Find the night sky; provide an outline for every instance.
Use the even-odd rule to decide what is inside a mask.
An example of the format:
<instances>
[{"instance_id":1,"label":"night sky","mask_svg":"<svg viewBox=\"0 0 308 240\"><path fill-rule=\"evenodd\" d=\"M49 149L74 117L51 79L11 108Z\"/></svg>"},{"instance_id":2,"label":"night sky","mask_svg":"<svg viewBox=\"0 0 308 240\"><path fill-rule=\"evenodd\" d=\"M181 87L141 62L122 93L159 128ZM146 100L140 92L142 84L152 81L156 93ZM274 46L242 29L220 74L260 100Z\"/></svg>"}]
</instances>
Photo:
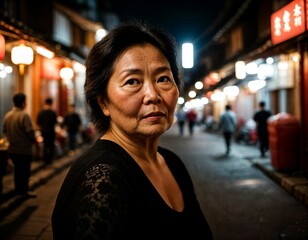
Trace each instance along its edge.
<instances>
[{"instance_id":1,"label":"night sky","mask_svg":"<svg viewBox=\"0 0 308 240\"><path fill-rule=\"evenodd\" d=\"M142 0L133 0L129 1L119 0L111 0L110 2L112 11L118 14L121 21L128 19L133 18L159 26L160 26L168 30L175 38L178 44L180 45L185 42L192 42L199 45L201 41L207 40L201 38L209 27L215 20L222 11L224 11L224 0L190 0L189 3L181 1L161 0L154 0L150 1Z\"/></svg>"}]
</instances>

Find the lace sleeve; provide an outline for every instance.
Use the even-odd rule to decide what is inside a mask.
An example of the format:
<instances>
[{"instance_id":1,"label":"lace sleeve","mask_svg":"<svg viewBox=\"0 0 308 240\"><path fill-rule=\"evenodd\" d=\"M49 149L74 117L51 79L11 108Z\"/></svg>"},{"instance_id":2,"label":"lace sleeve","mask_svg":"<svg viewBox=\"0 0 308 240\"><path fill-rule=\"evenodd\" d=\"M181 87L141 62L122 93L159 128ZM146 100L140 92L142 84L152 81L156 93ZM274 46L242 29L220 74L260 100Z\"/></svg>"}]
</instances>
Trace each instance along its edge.
<instances>
[{"instance_id":1,"label":"lace sleeve","mask_svg":"<svg viewBox=\"0 0 308 240\"><path fill-rule=\"evenodd\" d=\"M84 181L79 190L79 195L80 197L78 205L77 226L77 230L76 234L79 239L114 239L116 234L120 232L124 226L122 223L127 215L127 201L128 197L124 195L126 191L121 176L115 168L106 164L99 164L92 167L86 172Z\"/></svg>"}]
</instances>

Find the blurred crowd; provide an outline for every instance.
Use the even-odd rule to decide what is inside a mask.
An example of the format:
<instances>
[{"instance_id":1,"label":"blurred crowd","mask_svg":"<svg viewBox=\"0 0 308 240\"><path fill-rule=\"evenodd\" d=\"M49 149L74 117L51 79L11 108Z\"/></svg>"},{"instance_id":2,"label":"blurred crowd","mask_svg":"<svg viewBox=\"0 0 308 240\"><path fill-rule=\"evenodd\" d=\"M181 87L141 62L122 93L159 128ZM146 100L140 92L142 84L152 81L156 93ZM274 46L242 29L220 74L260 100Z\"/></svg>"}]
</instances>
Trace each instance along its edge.
<instances>
[{"instance_id":1,"label":"blurred crowd","mask_svg":"<svg viewBox=\"0 0 308 240\"><path fill-rule=\"evenodd\" d=\"M94 126L91 122L86 125L83 124L80 116L75 110L75 105L71 104L66 115L64 117L57 115L53 108L53 99L47 97L42 108L34 122L25 110L27 105L27 96L23 93L16 93L13 98L13 108L5 114L3 122L2 131L0 135L0 195L2 192L2 177L13 172L14 176L15 193L21 196L31 197L36 195L29 193L29 179L31 175L31 163L34 161L41 161L47 166L52 164L55 159L68 155L73 157L79 150L82 144L90 144L94 142L97 134Z\"/></svg>"}]
</instances>

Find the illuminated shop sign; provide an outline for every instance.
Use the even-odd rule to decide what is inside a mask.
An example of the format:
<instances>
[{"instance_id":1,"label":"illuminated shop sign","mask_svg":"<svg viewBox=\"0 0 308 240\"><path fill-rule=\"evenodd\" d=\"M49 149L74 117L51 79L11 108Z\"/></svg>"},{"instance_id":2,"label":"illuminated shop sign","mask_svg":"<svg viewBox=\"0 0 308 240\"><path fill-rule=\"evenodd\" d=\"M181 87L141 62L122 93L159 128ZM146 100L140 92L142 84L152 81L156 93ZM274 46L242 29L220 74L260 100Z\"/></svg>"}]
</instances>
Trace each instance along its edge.
<instances>
[{"instance_id":1,"label":"illuminated shop sign","mask_svg":"<svg viewBox=\"0 0 308 240\"><path fill-rule=\"evenodd\" d=\"M306 31L305 24L306 18L305 5L304 0L294 0L294 1L285 6L271 15L271 35L273 44L277 44L281 42L285 41L298 35Z\"/></svg>"},{"instance_id":2,"label":"illuminated shop sign","mask_svg":"<svg viewBox=\"0 0 308 240\"><path fill-rule=\"evenodd\" d=\"M306 15L305 13L306 17L306 28L308 31L308 0L304 1L306 2Z\"/></svg>"}]
</instances>

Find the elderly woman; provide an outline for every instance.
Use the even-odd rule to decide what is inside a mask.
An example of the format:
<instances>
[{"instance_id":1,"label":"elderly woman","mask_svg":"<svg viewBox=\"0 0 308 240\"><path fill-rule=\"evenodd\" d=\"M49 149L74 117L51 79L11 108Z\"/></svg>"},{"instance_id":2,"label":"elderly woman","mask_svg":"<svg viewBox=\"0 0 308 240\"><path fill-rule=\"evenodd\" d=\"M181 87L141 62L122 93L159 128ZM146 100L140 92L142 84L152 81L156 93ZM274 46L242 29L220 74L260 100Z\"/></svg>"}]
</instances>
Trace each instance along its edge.
<instances>
[{"instance_id":1,"label":"elderly woman","mask_svg":"<svg viewBox=\"0 0 308 240\"><path fill-rule=\"evenodd\" d=\"M53 213L52 220L54 239L180 239L212 239L211 230L200 208L189 173L182 162L176 154L158 145L159 137L172 125L180 87L180 81L175 44L172 37L161 29L154 28L135 22L129 22L118 27L112 31L92 48L87 59L86 68L85 97L92 111L92 120L101 136L91 148L79 157L71 168L60 190Z\"/></svg>"}]
</instances>

